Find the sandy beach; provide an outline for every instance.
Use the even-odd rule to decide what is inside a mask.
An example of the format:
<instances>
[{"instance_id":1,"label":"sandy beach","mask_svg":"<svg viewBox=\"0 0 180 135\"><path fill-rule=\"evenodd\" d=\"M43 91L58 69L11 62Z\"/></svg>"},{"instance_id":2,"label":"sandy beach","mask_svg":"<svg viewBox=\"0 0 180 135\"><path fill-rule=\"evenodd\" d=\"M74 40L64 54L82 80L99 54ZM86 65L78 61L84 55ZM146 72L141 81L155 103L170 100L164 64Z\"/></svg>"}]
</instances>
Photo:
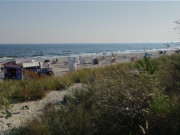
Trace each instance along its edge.
<instances>
[{"instance_id":1,"label":"sandy beach","mask_svg":"<svg viewBox=\"0 0 180 135\"><path fill-rule=\"evenodd\" d=\"M36 101L25 102L21 103L17 103L11 104L8 110L12 115L13 116L8 118L1 112L5 112L5 110L1 110L0 117L0 134L7 134L10 129L16 128L23 125L28 119L28 121L40 115L41 115L43 109L47 103L51 103L52 104L57 105L62 101L65 94L73 88L80 87L81 87L81 84L78 84L74 85L68 89L60 91L52 91L47 93L46 97L40 100ZM97 57L99 60L99 64L95 65L91 64L92 57L84 57L85 61L85 63L83 64L77 63L77 70L87 68L95 68L104 66L112 64L111 60L112 56L106 56L103 60L101 55ZM67 60L62 58L63 59L58 59L58 63L54 64L53 63L54 60L50 60L50 66L53 70L55 74L55 76L61 76L67 72L69 72L69 70L68 65L65 65L64 60ZM126 62L130 62L132 57L134 57L136 61L138 59L142 59L144 55L144 53L133 53L129 54L122 54L117 56L117 59L115 63L113 63L113 64ZM145 52L148 53L151 57L152 58L157 58L164 55L164 54L159 54L158 50L155 52L151 51L153 52ZM165 55L170 55L176 52L173 50L169 50ZM29 107L24 109L21 108L25 106Z\"/></svg>"},{"instance_id":2,"label":"sandy beach","mask_svg":"<svg viewBox=\"0 0 180 135\"><path fill-rule=\"evenodd\" d=\"M102 60L103 55L101 56L96 56L96 57L99 61L99 63L94 65L91 62L91 61L93 57L82 57L85 59L85 63L83 64L77 63L76 69L79 70L79 69L90 68L95 68L104 66L112 64L112 63L111 62L112 56L105 56L104 60L103 58ZM64 60L68 60L66 58L62 58L57 60L59 61L55 64L51 64L56 60L50 60L50 68L52 68L55 74L55 76L60 76L64 74L69 71L68 65L65 65ZM117 55L116 62L114 63L113 64L117 63L130 62L132 57L134 57L135 60L142 59L144 57L145 53L144 51L143 53L137 53L125 54L121 54ZM159 54L159 51L151 51L145 52L148 53L151 57L152 59L157 58L164 55L170 55L175 53L175 50L169 50L165 53L167 54Z\"/></svg>"},{"instance_id":3,"label":"sandy beach","mask_svg":"<svg viewBox=\"0 0 180 135\"><path fill-rule=\"evenodd\" d=\"M80 64L80 62L79 61L76 65L76 70L87 68L95 68L104 66L112 64L112 55L110 56L108 55L103 58L103 54L100 56L86 56L82 57L84 60L84 64ZM158 49L157 51L149 51L138 53L136 52L135 54L134 52L125 54L117 54L116 56L116 60L113 64L117 63L130 62L133 56L135 60L142 59L144 57L145 53L147 53L151 56L152 60L153 58L157 58L164 55L170 55L175 53L175 50L166 50L166 54L159 54L159 53ZM61 76L67 72L69 72L70 71L67 64L66 65L64 61L68 60L68 56L67 58L60 58L59 57L58 62L54 63L55 59L50 59L50 66L48 67L52 68L55 75L56 76ZM98 59L99 63L94 65L93 63L92 65L92 58L95 57ZM0 80L1 82L4 76L4 75L3 71L0 71ZM41 60L37 62L44 62L44 60ZM1 67L3 63L0 63L0 65Z\"/></svg>"}]
</instances>

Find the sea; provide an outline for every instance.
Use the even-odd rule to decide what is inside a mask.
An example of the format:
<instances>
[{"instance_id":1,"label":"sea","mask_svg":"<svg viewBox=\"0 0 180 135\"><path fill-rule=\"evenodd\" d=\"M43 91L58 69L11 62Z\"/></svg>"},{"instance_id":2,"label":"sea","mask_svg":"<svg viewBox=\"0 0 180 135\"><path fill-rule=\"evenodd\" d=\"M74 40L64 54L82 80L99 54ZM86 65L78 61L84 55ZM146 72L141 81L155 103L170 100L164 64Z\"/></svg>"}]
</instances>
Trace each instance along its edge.
<instances>
[{"instance_id":1,"label":"sea","mask_svg":"<svg viewBox=\"0 0 180 135\"><path fill-rule=\"evenodd\" d=\"M131 53L135 53L147 51L165 50L172 49L180 49L180 42L143 42L139 43L69 43L49 44L0 44L0 63L9 59L20 58L29 58L37 60L50 59L60 58L71 57L75 57L80 56L84 57L89 56L98 56L104 54L102 53L106 53L106 55L111 55L113 51L113 53L122 54Z\"/></svg>"}]
</instances>

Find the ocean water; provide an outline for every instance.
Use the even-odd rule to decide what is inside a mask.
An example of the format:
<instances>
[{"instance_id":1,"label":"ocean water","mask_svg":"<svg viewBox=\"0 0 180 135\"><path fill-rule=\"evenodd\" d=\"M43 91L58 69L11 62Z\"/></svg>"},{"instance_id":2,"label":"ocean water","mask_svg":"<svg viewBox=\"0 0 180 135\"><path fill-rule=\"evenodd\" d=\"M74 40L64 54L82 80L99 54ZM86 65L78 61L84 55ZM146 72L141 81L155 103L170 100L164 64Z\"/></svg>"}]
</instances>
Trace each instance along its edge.
<instances>
[{"instance_id":1,"label":"ocean water","mask_svg":"<svg viewBox=\"0 0 180 135\"><path fill-rule=\"evenodd\" d=\"M115 53L122 54L134 52L138 52L156 50L176 49L180 48L180 43L178 42L169 42L170 47L168 49L167 46L167 42L148 42L144 43L89 43L61 44L0 44L0 61L11 58L16 58L20 57L37 59L50 59L64 57L86 56L91 56L102 55L105 51L107 55L109 55L113 52Z\"/></svg>"}]
</instances>

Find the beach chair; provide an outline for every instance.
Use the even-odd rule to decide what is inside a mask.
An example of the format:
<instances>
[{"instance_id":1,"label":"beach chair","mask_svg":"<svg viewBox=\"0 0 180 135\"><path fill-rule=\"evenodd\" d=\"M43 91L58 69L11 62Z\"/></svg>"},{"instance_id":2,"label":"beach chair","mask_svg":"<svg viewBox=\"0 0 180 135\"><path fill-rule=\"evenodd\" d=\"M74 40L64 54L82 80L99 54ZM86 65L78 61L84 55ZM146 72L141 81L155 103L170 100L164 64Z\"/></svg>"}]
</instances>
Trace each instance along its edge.
<instances>
[{"instance_id":1,"label":"beach chair","mask_svg":"<svg viewBox=\"0 0 180 135\"><path fill-rule=\"evenodd\" d=\"M64 60L64 66L67 66L68 64L68 60Z\"/></svg>"},{"instance_id":2,"label":"beach chair","mask_svg":"<svg viewBox=\"0 0 180 135\"><path fill-rule=\"evenodd\" d=\"M175 54L180 54L180 50L175 50Z\"/></svg>"},{"instance_id":3,"label":"beach chair","mask_svg":"<svg viewBox=\"0 0 180 135\"><path fill-rule=\"evenodd\" d=\"M91 64L94 64L94 61L95 57L92 57L91 60Z\"/></svg>"},{"instance_id":4,"label":"beach chair","mask_svg":"<svg viewBox=\"0 0 180 135\"><path fill-rule=\"evenodd\" d=\"M163 54L163 51L159 51L159 54Z\"/></svg>"},{"instance_id":5,"label":"beach chair","mask_svg":"<svg viewBox=\"0 0 180 135\"><path fill-rule=\"evenodd\" d=\"M41 67L44 68L49 68L50 67L50 63L48 62L44 63L43 63Z\"/></svg>"},{"instance_id":6,"label":"beach chair","mask_svg":"<svg viewBox=\"0 0 180 135\"><path fill-rule=\"evenodd\" d=\"M99 60L96 58L95 57L93 64L96 65L94 64L99 64Z\"/></svg>"},{"instance_id":7,"label":"beach chair","mask_svg":"<svg viewBox=\"0 0 180 135\"><path fill-rule=\"evenodd\" d=\"M74 57L73 56L72 61L77 63L78 65L79 63L79 57Z\"/></svg>"},{"instance_id":8,"label":"beach chair","mask_svg":"<svg viewBox=\"0 0 180 135\"><path fill-rule=\"evenodd\" d=\"M85 59L84 58L80 58L80 64L85 64Z\"/></svg>"},{"instance_id":9,"label":"beach chair","mask_svg":"<svg viewBox=\"0 0 180 135\"><path fill-rule=\"evenodd\" d=\"M76 62L72 62L68 63L69 72L70 71L75 71L77 69L76 66Z\"/></svg>"},{"instance_id":10,"label":"beach chair","mask_svg":"<svg viewBox=\"0 0 180 135\"><path fill-rule=\"evenodd\" d=\"M111 59L111 63L114 63L115 62L115 58L113 56Z\"/></svg>"}]
</instances>

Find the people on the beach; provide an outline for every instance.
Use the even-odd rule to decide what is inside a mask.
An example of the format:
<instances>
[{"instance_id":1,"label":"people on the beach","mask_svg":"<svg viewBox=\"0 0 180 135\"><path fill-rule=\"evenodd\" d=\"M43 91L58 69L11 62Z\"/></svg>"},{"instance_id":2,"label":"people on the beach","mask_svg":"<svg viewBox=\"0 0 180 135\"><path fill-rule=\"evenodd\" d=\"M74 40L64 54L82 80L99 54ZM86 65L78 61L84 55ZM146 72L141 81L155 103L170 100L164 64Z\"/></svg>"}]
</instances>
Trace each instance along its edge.
<instances>
[{"instance_id":1,"label":"people on the beach","mask_svg":"<svg viewBox=\"0 0 180 135\"><path fill-rule=\"evenodd\" d=\"M56 63L58 63L58 59L56 57Z\"/></svg>"}]
</instances>

